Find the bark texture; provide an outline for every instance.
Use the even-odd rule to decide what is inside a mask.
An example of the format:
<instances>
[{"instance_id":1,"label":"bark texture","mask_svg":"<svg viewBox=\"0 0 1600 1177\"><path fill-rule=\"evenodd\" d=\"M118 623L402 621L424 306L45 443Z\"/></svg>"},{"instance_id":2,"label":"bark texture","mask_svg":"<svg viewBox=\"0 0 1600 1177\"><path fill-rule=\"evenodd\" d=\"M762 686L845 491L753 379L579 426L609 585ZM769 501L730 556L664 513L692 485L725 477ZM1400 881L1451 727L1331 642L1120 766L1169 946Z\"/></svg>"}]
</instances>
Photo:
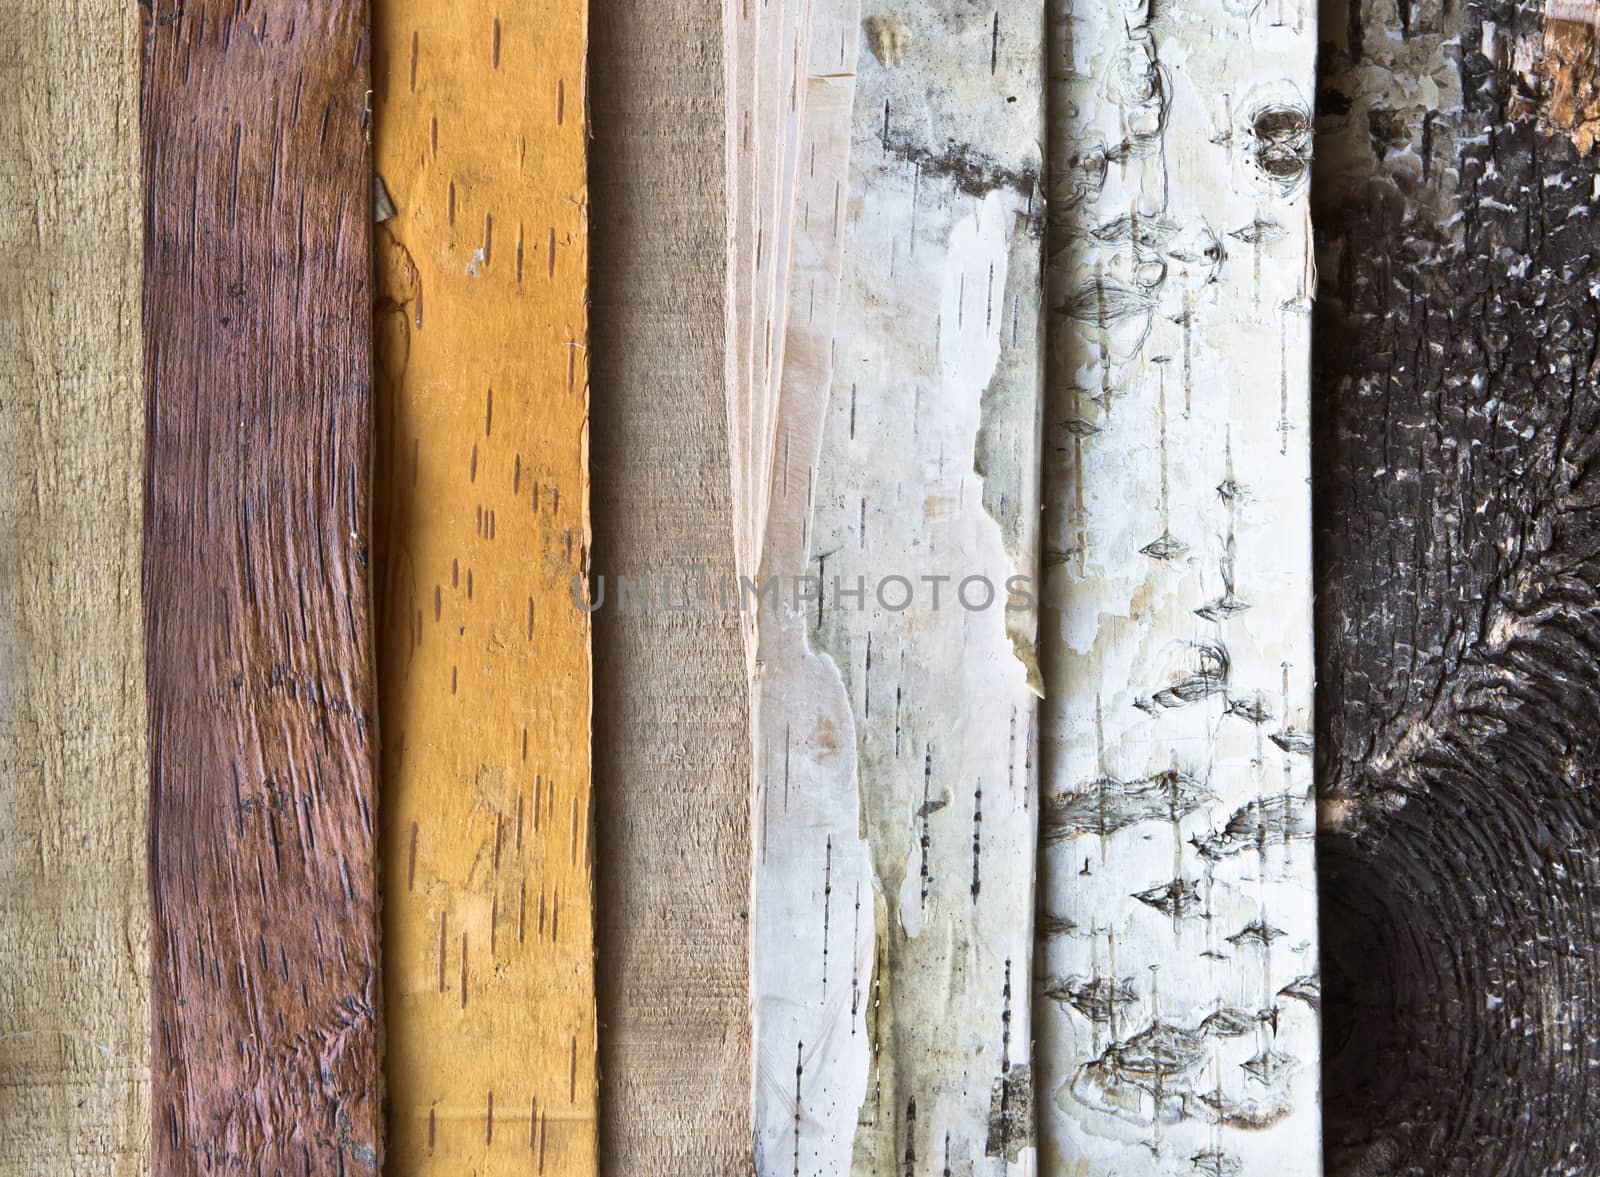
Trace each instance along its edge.
<instances>
[{"instance_id":1,"label":"bark texture","mask_svg":"<svg viewBox=\"0 0 1600 1177\"><path fill-rule=\"evenodd\" d=\"M190 1L144 9L143 133L145 193L144 347L148 442L144 562L146 665L150 718L154 1170L161 1174L373 1173L381 1165L383 1085L376 903L373 680L369 614L370 172L366 142L366 6L269 0L246 7Z\"/></svg>"},{"instance_id":2,"label":"bark texture","mask_svg":"<svg viewBox=\"0 0 1600 1177\"><path fill-rule=\"evenodd\" d=\"M392 1175L542 1173L581 1177L595 1173L595 1024L591 876L589 618L573 595L588 567L587 210L584 83L587 7L583 0L551 0L510 10L491 3L435 4L385 0L374 8L375 164L394 213L377 226L380 528L386 997L392 1140L388 1168Z\"/></svg>"},{"instance_id":3,"label":"bark texture","mask_svg":"<svg viewBox=\"0 0 1600 1177\"><path fill-rule=\"evenodd\" d=\"M1053 386L1047 433L1046 701L1042 709L1043 773L1039 1070L1043 1148L1052 1173L1318 1174L1319 977L1314 858L1309 391L1312 248L1308 219L1315 15L1300 5L1221 2L1131 12L1124 3L1061 5L1055 19Z\"/></svg>"},{"instance_id":4,"label":"bark texture","mask_svg":"<svg viewBox=\"0 0 1600 1177\"><path fill-rule=\"evenodd\" d=\"M1316 428L1323 815L1320 849L1327 977L1326 1076L1330 1171L1341 1174L1592 1174L1600 1167L1593 1127L1600 1104L1593 896L1600 881L1600 809L1596 805L1600 720L1600 577L1594 517L1600 501L1600 397L1595 360L1600 327L1593 202L1599 176L1582 110L1593 100L1595 9L1592 5L1330 3L1324 9L1315 211L1321 276L1316 312L1319 412Z\"/></svg>"},{"instance_id":5,"label":"bark texture","mask_svg":"<svg viewBox=\"0 0 1600 1177\"><path fill-rule=\"evenodd\" d=\"M146 859L145 699L137 608L144 428L137 304L140 263L137 95L139 14L133 6L89 0L34 9L10 4L0 15L0 283L0 963L0 1174L11 1177L140 1175L149 1171L149 938Z\"/></svg>"},{"instance_id":6,"label":"bark texture","mask_svg":"<svg viewBox=\"0 0 1600 1177\"><path fill-rule=\"evenodd\" d=\"M762 1174L1033 1170L1029 998L1034 827L1033 614L1008 587L1035 572L1040 395L1042 12L1026 2L981 11L943 2L880 8L841 3L729 14L731 53L754 53L754 90L739 91L741 58L730 61L730 350L730 418L750 467L735 466L735 499L764 505L735 517L741 572L776 590L761 606L752 650L755 811L756 1164ZM793 85L761 62L795 61Z\"/></svg>"},{"instance_id":7,"label":"bark texture","mask_svg":"<svg viewBox=\"0 0 1600 1177\"><path fill-rule=\"evenodd\" d=\"M722 157L712 149L723 126L720 0L611 0L595 6L591 45L593 251L591 268L595 567L614 588L617 573L650 578L658 608L620 610L614 596L594 614L596 857L603 1172L648 1177L736 1177L750 1170L749 867L748 714L738 625L732 615L705 606L674 612L658 606L664 576L679 602L695 577L682 564L732 571L727 422L723 404L724 178Z\"/></svg>"}]
</instances>

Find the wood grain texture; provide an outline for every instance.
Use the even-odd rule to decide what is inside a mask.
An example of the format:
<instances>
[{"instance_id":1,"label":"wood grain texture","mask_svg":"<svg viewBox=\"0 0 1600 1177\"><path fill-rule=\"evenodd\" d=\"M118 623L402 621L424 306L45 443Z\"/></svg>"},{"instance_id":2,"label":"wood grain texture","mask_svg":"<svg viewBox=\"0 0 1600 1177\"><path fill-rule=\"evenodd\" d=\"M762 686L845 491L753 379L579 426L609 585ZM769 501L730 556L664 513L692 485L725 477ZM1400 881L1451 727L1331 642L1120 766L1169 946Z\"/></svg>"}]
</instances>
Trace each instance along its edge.
<instances>
[{"instance_id":1,"label":"wood grain texture","mask_svg":"<svg viewBox=\"0 0 1600 1177\"><path fill-rule=\"evenodd\" d=\"M1124 3L1058 4L1051 13L1056 57L1053 134L1052 396L1047 453L1046 701L1041 712L1043 776L1038 1067L1042 1162L1052 1174L1319 1174L1319 981L1312 756L1309 314L1314 281L1308 210L1316 23L1306 5L1197 1L1130 14Z\"/></svg>"},{"instance_id":2,"label":"wood grain texture","mask_svg":"<svg viewBox=\"0 0 1600 1177\"><path fill-rule=\"evenodd\" d=\"M590 623L572 594L588 566L587 218L584 77L587 8L583 0L552 0L509 8L489 0L446 6L411 0L383 0L375 9L375 165L396 211L376 229L380 287L376 323L380 400L381 707L384 719L385 945L392 1175L594 1174L596 1147L590 780Z\"/></svg>"},{"instance_id":3,"label":"wood grain texture","mask_svg":"<svg viewBox=\"0 0 1600 1177\"><path fill-rule=\"evenodd\" d=\"M148 1172L149 1108L148 912L144 836L146 814L145 707L137 596L144 430L137 305L140 258L137 105L139 16L133 6L89 0L34 10L8 5L0 18L0 269L0 544L0 962L0 1173L10 1177L136 1175Z\"/></svg>"},{"instance_id":4,"label":"wood grain texture","mask_svg":"<svg viewBox=\"0 0 1600 1177\"><path fill-rule=\"evenodd\" d=\"M144 328L148 442L144 576L151 771L153 1169L164 1177L205 1173L374 1173L381 1163L383 1087L376 893L373 670L369 612L370 172L366 142L367 45L365 5L268 0L244 7L191 1L147 7L142 105L146 224Z\"/></svg>"},{"instance_id":5,"label":"wood grain texture","mask_svg":"<svg viewBox=\"0 0 1600 1177\"><path fill-rule=\"evenodd\" d=\"M1314 193L1318 245L1316 479L1322 838L1329 1171L1336 1174L1585 1175L1600 1171L1600 1043L1594 895L1600 884L1600 678L1600 562L1595 508L1600 502L1600 320L1593 212L1600 172L1581 107L1593 98L1593 4L1326 2Z\"/></svg>"},{"instance_id":6,"label":"wood grain texture","mask_svg":"<svg viewBox=\"0 0 1600 1177\"><path fill-rule=\"evenodd\" d=\"M735 1177L750 1171L748 710L737 618L714 609L621 611L610 604L594 615L599 996L601 1019L601 1150L604 1172L645 1177ZM612 0L596 7L591 46L593 129L593 437L595 568L603 574L673 575L681 599L685 563L705 563L715 575L732 574L727 430L723 394L724 206L720 0Z\"/></svg>"}]
</instances>

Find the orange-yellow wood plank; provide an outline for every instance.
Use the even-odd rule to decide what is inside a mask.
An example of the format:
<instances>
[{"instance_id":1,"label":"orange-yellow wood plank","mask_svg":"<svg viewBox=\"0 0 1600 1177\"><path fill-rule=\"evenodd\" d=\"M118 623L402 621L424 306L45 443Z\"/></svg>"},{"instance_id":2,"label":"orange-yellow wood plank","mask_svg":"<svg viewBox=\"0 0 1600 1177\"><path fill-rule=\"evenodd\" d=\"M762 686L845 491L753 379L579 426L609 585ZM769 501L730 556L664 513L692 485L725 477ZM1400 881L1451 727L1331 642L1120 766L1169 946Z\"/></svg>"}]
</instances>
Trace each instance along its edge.
<instances>
[{"instance_id":1,"label":"orange-yellow wood plank","mask_svg":"<svg viewBox=\"0 0 1600 1177\"><path fill-rule=\"evenodd\" d=\"M516 1174L586 1175L596 1172L595 1055L590 839L591 660L588 618L570 599L588 550L584 0L466 1L378 0L374 5L374 143L376 166L395 213L377 226L378 470L382 626L380 644L384 837L384 955L391 1138L386 1172L392 1177Z\"/></svg>"}]
</instances>

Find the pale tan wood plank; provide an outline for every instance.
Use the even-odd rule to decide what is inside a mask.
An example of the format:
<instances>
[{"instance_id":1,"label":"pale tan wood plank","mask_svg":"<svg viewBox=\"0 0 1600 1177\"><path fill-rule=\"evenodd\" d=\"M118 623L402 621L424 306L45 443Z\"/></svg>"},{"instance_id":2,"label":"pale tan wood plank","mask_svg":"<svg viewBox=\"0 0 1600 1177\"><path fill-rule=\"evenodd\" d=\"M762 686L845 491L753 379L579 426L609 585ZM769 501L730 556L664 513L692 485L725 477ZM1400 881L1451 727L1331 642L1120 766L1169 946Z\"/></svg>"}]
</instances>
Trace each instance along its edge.
<instances>
[{"instance_id":1,"label":"pale tan wood plank","mask_svg":"<svg viewBox=\"0 0 1600 1177\"><path fill-rule=\"evenodd\" d=\"M148 931L145 854L145 703L138 604L144 416L140 381L137 6L78 0L0 14L0 262L0 547L0 941L0 1175L144 1174L149 1130Z\"/></svg>"},{"instance_id":2,"label":"pale tan wood plank","mask_svg":"<svg viewBox=\"0 0 1600 1177\"><path fill-rule=\"evenodd\" d=\"M750 1100L747 938L750 855L746 691L737 619L714 611L623 613L608 606L595 614L595 756L602 1170L632 1177L721 1177L749 1172ZM718 0L617 0L595 8L591 33L591 96L593 476L596 570L605 573L668 573L684 562L705 562L715 574L731 573L732 549L724 379L722 296L725 278L722 34Z\"/></svg>"}]
</instances>

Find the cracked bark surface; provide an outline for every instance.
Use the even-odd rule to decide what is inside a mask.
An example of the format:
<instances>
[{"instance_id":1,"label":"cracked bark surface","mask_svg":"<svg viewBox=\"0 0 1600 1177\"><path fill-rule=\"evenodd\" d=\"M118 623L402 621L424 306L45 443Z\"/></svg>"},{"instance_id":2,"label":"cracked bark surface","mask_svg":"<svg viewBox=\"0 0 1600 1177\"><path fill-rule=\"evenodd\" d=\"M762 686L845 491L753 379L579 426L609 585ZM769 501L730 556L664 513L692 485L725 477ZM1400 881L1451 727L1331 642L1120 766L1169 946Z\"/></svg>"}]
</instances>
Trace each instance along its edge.
<instances>
[{"instance_id":1,"label":"cracked bark surface","mask_svg":"<svg viewBox=\"0 0 1600 1177\"><path fill-rule=\"evenodd\" d=\"M1600 535L1593 514L1600 501L1600 287L1592 206L1600 169L1589 154L1583 96L1593 94L1594 5L1356 3L1325 2L1314 205L1321 277L1316 308L1315 483L1322 830L1319 841L1326 987L1325 1084L1330 1173L1593 1174L1600 1164L1591 1126L1600 1110L1600 1008L1593 909L1600 865Z\"/></svg>"}]
</instances>

